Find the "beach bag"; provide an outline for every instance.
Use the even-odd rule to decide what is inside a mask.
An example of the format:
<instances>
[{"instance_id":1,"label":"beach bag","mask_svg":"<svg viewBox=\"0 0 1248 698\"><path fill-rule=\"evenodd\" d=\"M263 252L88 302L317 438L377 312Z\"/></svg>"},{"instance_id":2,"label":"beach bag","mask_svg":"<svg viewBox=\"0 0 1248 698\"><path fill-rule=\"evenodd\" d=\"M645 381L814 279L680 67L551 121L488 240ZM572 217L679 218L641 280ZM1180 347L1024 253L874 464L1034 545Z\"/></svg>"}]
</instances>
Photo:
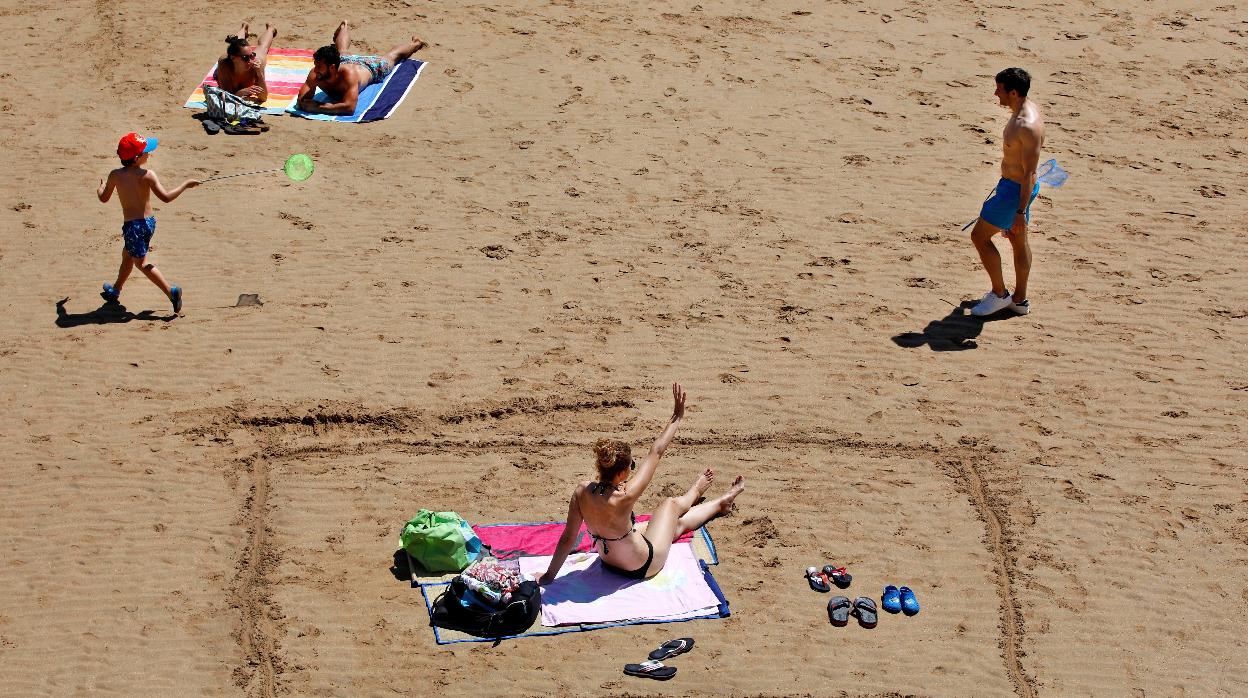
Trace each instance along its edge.
<instances>
[{"instance_id":1,"label":"beach bag","mask_svg":"<svg viewBox=\"0 0 1248 698\"><path fill-rule=\"evenodd\" d=\"M222 124L228 124L249 120L254 122L262 120L263 112L256 105L217 87L205 84L203 88L208 117Z\"/></svg>"},{"instance_id":2,"label":"beach bag","mask_svg":"<svg viewBox=\"0 0 1248 698\"><path fill-rule=\"evenodd\" d=\"M475 560L481 552L482 545L480 540L467 522L455 512L434 512L422 508L416 516L405 524L400 536L403 547L413 559L430 572L459 572Z\"/></svg>"},{"instance_id":3,"label":"beach bag","mask_svg":"<svg viewBox=\"0 0 1248 698\"><path fill-rule=\"evenodd\" d=\"M479 637L496 639L525 633L534 623L541 611L541 591L537 583L530 580L523 581L507 603L497 606L477 596L458 575L433 603L431 610L431 624L438 627L459 631Z\"/></svg>"}]
</instances>

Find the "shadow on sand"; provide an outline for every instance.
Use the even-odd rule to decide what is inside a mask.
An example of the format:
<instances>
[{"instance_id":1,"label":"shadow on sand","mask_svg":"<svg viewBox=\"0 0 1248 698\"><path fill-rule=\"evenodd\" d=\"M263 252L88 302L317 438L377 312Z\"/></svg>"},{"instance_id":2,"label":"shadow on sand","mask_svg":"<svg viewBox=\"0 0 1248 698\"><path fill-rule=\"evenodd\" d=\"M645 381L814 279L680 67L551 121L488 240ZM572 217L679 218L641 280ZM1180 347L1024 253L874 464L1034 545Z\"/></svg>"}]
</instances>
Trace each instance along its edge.
<instances>
[{"instance_id":1,"label":"shadow on sand","mask_svg":"<svg viewBox=\"0 0 1248 698\"><path fill-rule=\"evenodd\" d=\"M97 309L83 313L69 313L65 308L65 304L70 300L67 296L56 303L56 309L57 317L55 321L56 327L67 328L93 324L104 324L125 323L137 320L142 321L156 321L169 322L176 318L176 314L158 316L151 310L144 310L137 314L132 313L119 303L104 303Z\"/></svg>"},{"instance_id":2,"label":"shadow on sand","mask_svg":"<svg viewBox=\"0 0 1248 698\"><path fill-rule=\"evenodd\" d=\"M1018 316L1008 310L1003 310L993 315L985 317L977 317L969 314L969 309L977 301L965 301L960 305L954 308L945 317L929 322L922 332L906 332L892 337L892 341L899 346L906 348L918 348L926 345L933 351L961 351L979 348L974 340L982 332L984 324Z\"/></svg>"}]
</instances>

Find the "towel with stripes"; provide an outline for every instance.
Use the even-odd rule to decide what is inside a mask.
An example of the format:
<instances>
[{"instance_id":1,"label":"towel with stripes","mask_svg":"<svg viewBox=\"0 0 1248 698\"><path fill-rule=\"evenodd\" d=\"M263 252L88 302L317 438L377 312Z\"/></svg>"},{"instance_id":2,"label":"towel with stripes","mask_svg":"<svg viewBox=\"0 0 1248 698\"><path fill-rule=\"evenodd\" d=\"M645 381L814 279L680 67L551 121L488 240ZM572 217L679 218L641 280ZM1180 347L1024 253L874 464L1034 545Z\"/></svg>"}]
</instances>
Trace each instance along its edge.
<instances>
[{"instance_id":1,"label":"towel with stripes","mask_svg":"<svg viewBox=\"0 0 1248 698\"><path fill-rule=\"evenodd\" d=\"M268 98L262 106L262 110L269 114L281 114L294 104L300 88L306 80L308 73L313 67L312 50L272 48L269 52L265 69L265 78L269 93ZM203 88L203 84L217 86L215 64L191 95L185 104L185 108L206 109Z\"/></svg>"},{"instance_id":2,"label":"towel with stripes","mask_svg":"<svg viewBox=\"0 0 1248 698\"><path fill-rule=\"evenodd\" d=\"M285 113L314 120L360 123L381 120L391 116L407 95L425 65L424 61L408 60L400 62L382 82L368 86L359 96L355 114L342 116L311 114L300 111L294 106L301 86L306 82L308 73L313 67L313 51L306 49L286 49L274 48L269 51L265 69L265 76L269 94L261 109L267 114L280 114ZM206 109L202 84L217 85L215 64L184 105L188 108ZM319 89L316 96L321 100L326 99Z\"/></svg>"},{"instance_id":3,"label":"towel with stripes","mask_svg":"<svg viewBox=\"0 0 1248 698\"><path fill-rule=\"evenodd\" d=\"M426 64L422 61L409 59L398 63L392 71L380 82L369 85L358 95L356 111L350 115L332 115L308 113L300 110L292 104L287 110L290 115L313 120L355 123L365 123L389 118L404 100ZM319 88L314 97L317 101L327 101L327 97Z\"/></svg>"}]
</instances>

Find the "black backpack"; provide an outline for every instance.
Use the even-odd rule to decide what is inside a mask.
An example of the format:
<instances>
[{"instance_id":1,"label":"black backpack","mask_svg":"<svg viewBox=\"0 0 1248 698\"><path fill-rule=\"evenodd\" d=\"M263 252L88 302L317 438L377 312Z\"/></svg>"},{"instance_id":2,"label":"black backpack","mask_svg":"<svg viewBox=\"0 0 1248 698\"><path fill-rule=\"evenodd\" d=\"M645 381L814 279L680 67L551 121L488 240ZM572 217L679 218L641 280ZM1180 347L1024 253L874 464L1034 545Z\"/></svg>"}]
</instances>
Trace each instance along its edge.
<instances>
[{"instance_id":1,"label":"black backpack","mask_svg":"<svg viewBox=\"0 0 1248 698\"><path fill-rule=\"evenodd\" d=\"M540 613L541 601L540 587L533 581L524 581L513 594L510 601L496 610L486 610L475 604L465 605L461 603L467 588L460 578L456 577L442 594L437 597L432 605L431 622L433 626L454 630L484 638L500 638L523 633L531 627Z\"/></svg>"}]
</instances>

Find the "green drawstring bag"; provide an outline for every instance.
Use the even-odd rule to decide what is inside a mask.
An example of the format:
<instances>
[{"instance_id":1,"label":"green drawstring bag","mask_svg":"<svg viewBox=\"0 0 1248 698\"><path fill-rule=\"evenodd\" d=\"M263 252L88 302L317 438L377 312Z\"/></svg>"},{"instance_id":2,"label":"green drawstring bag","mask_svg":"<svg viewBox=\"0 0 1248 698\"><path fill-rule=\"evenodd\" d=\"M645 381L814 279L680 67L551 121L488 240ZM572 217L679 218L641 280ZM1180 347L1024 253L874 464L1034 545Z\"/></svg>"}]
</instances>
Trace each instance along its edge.
<instances>
[{"instance_id":1,"label":"green drawstring bag","mask_svg":"<svg viewBox=\"0 0 1248 698\"><path fill-rule=\"evenodd\" d=\"M403 548L421 565L430 572L460 572L477 558L481 550L481 542L467 522L455 512L434 512L422 508L416 516L405 524L400 536Z\"/></svg>"}]
</instances>

